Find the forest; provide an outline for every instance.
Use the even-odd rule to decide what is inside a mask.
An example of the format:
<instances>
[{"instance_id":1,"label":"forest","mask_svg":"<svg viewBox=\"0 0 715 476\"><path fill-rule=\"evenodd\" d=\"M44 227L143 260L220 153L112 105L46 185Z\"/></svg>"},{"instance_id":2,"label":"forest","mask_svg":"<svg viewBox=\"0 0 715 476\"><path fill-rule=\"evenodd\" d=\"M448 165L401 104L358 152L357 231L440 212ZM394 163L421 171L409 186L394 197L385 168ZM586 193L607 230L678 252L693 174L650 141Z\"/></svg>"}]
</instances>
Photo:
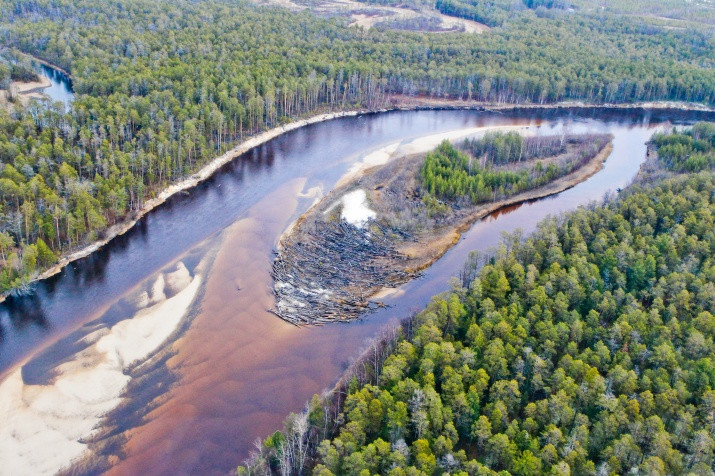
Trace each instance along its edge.
<instances>
[{"instance_id":1,"label":"forest","mask_svg":"<svg viewBox=\"0 0 715 476\"><path fill-rule=\"evenodd\" d=\"M304 413L290 415L284 429L264 440L237 474L374 474L407 475L456 474L465 475L712 474L715 450L715 260L715 175L710 164L682 174L668 161L657 159L670 176L655 182L647 178L605 201L542 222L536 232L525 238L518 233L505 237L502 246L487 255L474 255L450 291L434 297L427 308L371 345L332 393L314 397ZM654 146L660 150L690 138L707 154L713 152L712 124L700 124L690 130L656 136Z\"/></svg>"},{"instance_id":2,"label":"forest","mask_svg":"<svg viewBox=\"0 0 715 476\"><path fill-rule=\"evenodd\" d=\"M76 96L70 111L59 104L40 103L0 110L0 222L3 261L0 276L0 291L24 288L33 276L58 256L101 237L107 227L141 209L145 201L171 183L185 177L250 134L319 111L391 107L400 97L419 94L437 98L472 99L496 103L545 103L576 99L600 103L663 100L715 103L715 77L712 32L703 28L671 29L614 15L590 13L548 18L526 7L504 27L484 35L416 33L377 29L348 28L341 18L328 19L235 1L174 2L78 0L42 0L24 2L0 1L0 41L5 53L19 59L24 52L70 72ZM21 77L20 61L0 63L0 78Z\"/></svg>"},{"instance_id":3,"label":"forest","mask_svg":"<svg viewBox=\"0 0 715 476\"><path fill-rule=\"evenodd\" d=\"M659 159L667 169L679 172L692 172L715 167L715 124L704 122L696 124L693 128L682 132L675 131L670 134L658 134L654 139L657 149Z\"/></svg>"},{"instance_id":4,"label":"forest","mask_svg":"<svg viewBox=\"0 0 715 476\"><path fill-rule=\"evenodd\" d=\"M523 137L516 132L502 133L487 133L484 138L465 142L462 152L446 141L435 150L427 154L420 172L423 187L428 193L424 200L443 199L452 202L461 198L467 198L474 204L501 199L536 188L568 174L587 163L597 155L611 139L606 135L573 135L566 138L562 136ZM534 165L525 165L515 169L502 166L541 158L558 155L558 160L545 164L538 159ZM567 145L572 146L566 154Z\"/></svg>"},{"instance_id":5,"label":"forest","mask_svg":"<svg viewBox=\"0 0 715 476\"><path fill-rule=\"evenodd\" d=\"M493 132L489 131L481 138L477 139L465 140L463 148L476 158L483 158L483 165L499 165L561 154L566 151L566 135L553 135L525 137L517 132Z\"/></svg>"},{"instance_id":6,"label":"forest","mask_svg":"<svg viewBox=\"0 0 715 476\"><path fill-rule=\"evenodd\" d=\"M37 81L39 77L31 61L26 56L10 50L0 52L0 90L8 90L9 86L12 81L26 82Z\"/></svg>"}]
</instances>

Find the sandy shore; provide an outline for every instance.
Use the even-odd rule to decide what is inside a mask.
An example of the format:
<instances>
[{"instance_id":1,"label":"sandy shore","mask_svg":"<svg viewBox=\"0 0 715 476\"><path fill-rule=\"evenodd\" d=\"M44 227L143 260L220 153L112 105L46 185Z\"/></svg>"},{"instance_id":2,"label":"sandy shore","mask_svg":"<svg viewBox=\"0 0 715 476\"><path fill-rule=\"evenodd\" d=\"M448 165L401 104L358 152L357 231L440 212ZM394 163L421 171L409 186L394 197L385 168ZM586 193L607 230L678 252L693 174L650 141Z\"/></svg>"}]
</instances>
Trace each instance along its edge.
<instances>
[{"instance_id":1,"label":"sandy shore","mask_svg":"<svg viewBox=\"0 0 715 476\"><path fill-rule=\"evenodd\" d=\"M49 97L42 91L52 85L50 79L46 76L40 73L38 81L26 82L15 82L11 83L17 88L20 103L24 105L28 104L31 99L41 99ZM42 64L59 72L71 78L71 76L66 70L48 62L33 56L25 54L26 57L30 58L34 62ZM13 109L13 104L7 101L4 89L0 91L0 106L4 106L9 112Z\"/></svg>"},{"instance_id":2,"label":"sandy shore","mask_svg":"<svg viewBox=\"0 0 715 476\"><path fill-rule=\"evenodd\" d=\"M301 120L260 133L243 142L237 146L214 159L196 173L185 179L164 189L157 197L146 201L143 207L130 218L113 225L104 232L105 238L62 257L57 264L41 273L33 281L45 279L58 273L69 263L87 256L104 246L114 238L125 233L130 229L146 214L163 203L175 194L194 187L211 176L220 168L238 156L285 133L308 125L341 117L354 116L365 112L359 111L342 112L321 114Z\"/></svg>"},{"instance_id":3,"label":"sandy shore","mask_svg":"<svg viewBox=\"0 0 715 476\"><path fill-rule=\"evenodd\" d=\"M126 232L147 213L163 203L175 194L193 187L205 180L221 167L239 155L280 135L304 126L337 118L369 113L385 112L398 110L441 109L494 109L541 108L545 109L590 107L597 108L634 108L673 109L714 112L715 109L701 104L674 102L664 102L600 105L577 102L565 102L554 104L537 105L521 104L508 104L492 105L475 101L465 101L400 97L405 101L397 101L394 95L391 100L392 105L382 109L368 111L364 110L327 113L320 114L265 131L254 136L213 160L198 172L183 180L166 188L155 198L147 201L141 209L129 218L113 225L104 232L105 238L67 254L61 257L57 264L38 275L32 281L42 280L59 273L67 264L87 256L105 245L115 237ZM0 302L4 301L10 291L0 295ZM361 173L365 169L355 171Z\"/></svg>"},{"instance_id":4,"label":"sandy shore","mask_svg":"<svg viewBox=\"0 0 715 476\"><path fill-rule=\"evenodd\" d=\"M425 215L406 217L396 210L412 209L415 203L420 203L418 173L426 152L433 148L433 139L453 140L482 131L467 127L461 131L451 131L410 141L412 153L402 157L394 157L359 174L351 174L352 179L338 186L300 217L281 237L273 273L276 298L275 313L283 319L297 325L319 324L357 319L368 308L381 306L377 296L385 296L430 266L459 241L461 234L469 229L474 222L503 207L559 193L586 180L600 170L612 151L612 138L603 141L587 163L575 170L540 187L497 201L464 208L443 222L432 221ZM361 198L360 203L349 203L346 199L358 193ZM363 227L370 216L376 219L366 233ZM369 203L366 197L366 190L371 191ZM345 222L352 224L352 228L339 224ZM401 149L388 144L389 150ZM415 229L415 220L422 224Z\"/></svg>"},{"instance_id":5,"label":"sandy shore","mask_svg":"<svg viewBox=\"0 0 715 476\"><path fill-rule=\"evenodd\" d=\"M132 378L128 371L135 363L143 362L159 348L173 334L183 321L199 291L208 259L204 258L191 273L181 261L144 284L144 289L136 292L132 311L121 321L114 323L96 322L92 331L77 342L78 351L58 363L52 370L52 378L41 384L26 380L22 372L22 364L15 366L0 383L0 414L3 424L0 428L0 458L3 462L2 474L52 475L66 469L69 464L85 455L104 415L122 403L122 395Z\"/></svg>"},{"instance_id":6,"label":"sandy shore","mask_svg":"<svg viewBox=\"0 0 715 476\"><path fill-rule=\"evenodd\" d=\"M14 85L17 86L18 92L21 94L27 94L39 90L44 89L51 86L51 81L45 76L40 76L39 81L25 82L13 82Z\"/></svg>"},{"instance_id":7,"label":"sandy shore","mask_svg":"<svg viewBox=\"0 0 715 476\"><path fill-rule=\"evenodd\" d=\"M18 99L21 104L27 104L29 100L34 98L37 99L44 97L42 90L52 85L50 81L46 76L40 76L39 81L23 82L12 82L12 85L17 89ZM0 90L0 105L5 105L10 111L14 105L7 100L7 90Z\"/></svg>"},{"instance_id":8,"label":"sandy shore","mask_svg":"<svg viewBox=\"0 0 715 476\"><path fill-rule=\"evenodd\" d=\"M389 161L412 155L425 153L435 148L444 140L452 142L457 140L475 136L488 131L519 131L525 134L529 126L483 126L458 129L441 133L433 134L406 141L397 141L366 154L357 162L338 181L335 188L340 187L364 174L368 170L376 166L383 165Z\"/></svg>"},{"instance_id":9,"label":"sandy shore","mask_svg":"<svg viewBox=\"0 0 715 476\"><path fill-rule=\"evenodd\" d=\"M484 126L459 129L425 136L412 140L394 142L364 154L348 171L339 178L336 184L330 192L343 188L348 184L354 182L375 167L387 164L389 162L413 155L426 153L439 145L442 141L447 140L453 142L459 139L475 136L488 131L519 131L523 134L528 133L529 126ZM289 234L311 214L314 208L319 206L326 195L322 190L313 191L309 198L316 198L308 210L289 225L278 239L277 248L281 250L284 241Z\"/></svg>"}]
</instances>

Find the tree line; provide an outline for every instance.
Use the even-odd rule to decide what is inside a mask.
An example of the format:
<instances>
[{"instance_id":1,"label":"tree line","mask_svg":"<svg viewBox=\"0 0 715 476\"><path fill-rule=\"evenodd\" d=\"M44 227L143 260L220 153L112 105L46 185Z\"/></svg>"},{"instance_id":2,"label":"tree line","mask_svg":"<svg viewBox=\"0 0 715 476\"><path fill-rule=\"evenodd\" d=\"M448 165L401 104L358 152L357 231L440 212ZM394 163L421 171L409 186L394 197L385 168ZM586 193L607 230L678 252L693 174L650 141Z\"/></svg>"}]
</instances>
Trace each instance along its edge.
<instances>
[{"instance_id":1,"label":"tree line","mask_svg":"<svg viewBox=\"0 0 715 476\"><path fill-rule=\"evenodd\" d=\"M37 270L22 266L25 246L44 244L56 255L97 238L110 225L137 210L163 187L189 174L251 134L318 111L388 107L395 96L422 94L437 97L476 99L495 102L540 103L572 99L595 101L624 101L666 99L714 102L713 44L708 33L697 30L642 29L639 22L585 15L552 19L538 17L529 10L516 16L509 26L485 35L433 34L347 28L344 21L226 0L159 2L144 0L38 0L31 2L0 1L0 41L4 44L70 71L76 96L70 111L58 105L37 102L0 113L0 175L4 179L0 196L0 227L13 240L18 261L11 265L0 291L15 287Z\"/></svg>"},{"instance_id":2,"label":"tree line","mask_svg":"<svg viewBox=\"0 0 715 476\"><path fill-rule=\"evenodd\" d=\"M513 162L517 162L558 155L566 152L567 141L583 141L588 139L584 136L567 138L566 134L525 137L521 134L513 131L507 133L489 131L482 138L466 139L462 148L470 153L473 157L481 158L484 165L501 165Z\"/></svg>"},{"instance_id":3,"label":"tree line","mask_svg":"<svg viewBox=\"0 0 715 476\"><path fill-rule=\"evenodd\" d=\"M715 463L715 266L715 175L708 170L672 177L656 184L632 186L615 199L542 222L532 236L510 235L493 254L473 256L453 290L435 297L427 308L379 344L372 345L336 394L313 398L306 411L288 418L285 429L265 440L239 470L239 474L315 474L463 475L712 474Z\"/></svg>"},{"instance_id":4,"label":"tree line","mask_svg":"<svg viewBox=\"0 0 715 476\"><path fill-rule=\"evenodd\" d=\"M600 135L548 136L524 139L517 133L511 132L506 134L500 133L487 134L483 139L466 141L464 147L469 152L459 151L446 140L426 156L420 171L421 184L429 195L424 199L427 204L433 203L433 198L450 202L466 199L476 204L508 197L543 185L568 174L589 162L610 142L610 135ZM513 168L503 165L556 155L555 160L530 162ZM571 145L567 153L566 143Z\"/></svg>"}]
</instances>

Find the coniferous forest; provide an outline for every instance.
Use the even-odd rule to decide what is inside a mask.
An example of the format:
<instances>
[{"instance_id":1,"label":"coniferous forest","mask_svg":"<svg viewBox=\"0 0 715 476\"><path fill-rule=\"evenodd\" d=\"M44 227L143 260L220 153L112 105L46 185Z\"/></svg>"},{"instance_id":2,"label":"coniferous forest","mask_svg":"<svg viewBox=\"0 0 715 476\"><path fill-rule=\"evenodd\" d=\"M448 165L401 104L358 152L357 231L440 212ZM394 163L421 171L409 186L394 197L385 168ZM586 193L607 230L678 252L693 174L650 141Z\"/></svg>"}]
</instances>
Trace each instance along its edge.
<instances>
[{"instance_id":1,"label":"coniferous forest","mask_svg":"<svg viewBox=\"0 0 715 476\"><path fill-rule=\"evenodd\" d=\"M654 182L648 176L602 206L596 205L545 221L530 237L511 235L491 256L473 256L452 291L436 297L426 309L370 349L333 394L314 397L305 413L288 417L285 430L268 438L238 474L388 474L393 475L468 474L563 475L574 474L712 474L715 452L715 346L715 220L715 177L711 160L715 145L713 123L700 123L691 129L655 136L655 170L667 177ZM690 163L681 161L683 148L698 151Z\"/></svg>"},{"instance_id":2,"label":"coniferous forest","mask_svg":"<svg viewBox=\"0 0 715 476\"><path fill-rule=\"evenodd\" d=\"M474 204L500 199L542 186L583 166L596 156L610 140L609 135L589 135L571 136L567 140L560 136L552 136L525 138L514 132L505 134L499 133L487 133L485 138L465 143L466 153L459 150L446 141L426 156L420 173L423 186L430 195L426 200L437 198L452 202L466 197ZM497 167L550 156L559 155L559 161L545 164L538 159L533 166L507 169ZM566 155L567 143L576 146Z\"/></svg>"},{"instance_id":3,"label":"coniferous forest","mask_svg":"<svg viewBox=\"0 0 715 476\"><path fill-rule=\"evenodd\" d=\"M483 21L494 27L484 34L407 32L349 27L343 18L319 18L307 11L299 13L237 1L209 0L203 2L128 0L113 3L96 0L39 0L28 2L0 2L0 43L4 49L0 66L0 86L10 80L32 79L25 53L68 71L76 97L69 111L57 104L8 105L0 109L0 248L3 256L0 291L22 287L41 269L54 263L58 256L101 237L105 228L133 213L168 184L185 177L252 133L313 113L330 110L379 109L414 95L443 99L469 99L491 103L540 104L574 100L599 103L669 100L713 104L715 96L714 54L709 10L697 4L690 8L703 13L687 28L670 28L647 16L631 16L626 6L605 9L587 2L568 9L558 2L512 3L472 1L468 8L498 12L486 17L452 10L463 4L438 2L438 10ZM656 14L670 14L694 21L680 10L641 7Z\"/></svg>"},{"instance_id":4,"label":"coniferous forest","mask_svg":"<svg viewBox=\"0 0 715 476\"><path fill-rule=\"evenodd\" d=\"M33 471L45 448L37 441L60 441L66 448L47 448L49 467L70 473L97 473L127 460L136 465L166 449L166 459L146 471L162 471L176 455L198 465L199 451L218 451L217 434L236 436L230 424L268 423L292 401L272 396L288 387L309 395L339 366L305 370L332 353L286 343L289 325L254 327L257 319L270 317L270 258L274 229L323 192L320 174L260 182L256 206L234 211L244 227L217 226L210 237L192 237L139 270L122 270L102 289L102 265L91 280L76 278L44 315L42 299L54 300L55 280L33 296L33 281L66 257L114 233L109 228L143 216L161 193L259 133L330 112L367 113L394 109L560 107L675 109L712 121L715 104L715 10L710 0L251 0L0 0L0 301L12 293L0 315L17 333L0 332L0 345L11 335L19 343L2 355L1 405L9 423L0 435L10 467ZM506 234L499 248L472 254L449 291L434 297L426 308L384 331L347 369L333 390L313 397L303 412L288 415L283 429L261 440L237 473L256 475L711 475L715 470L715 122L660 124L648 143L647 158L634 182L594 203L542 221L533 234ZM646 112L637 134L618 137L617 127L570 135L567 118L559 136L493 131L455 146L446 140L410 171L421 194L393 194L439 210L485 204L544 186L593 161L595 174L618 140L643 142L650 123ZM359 189L357 185L330 212L337 229L354 233L376 216L366 192L391 193L392 188ZM71 81L73 99L70 104L43 97L45 67ZM362 309L388 309L395 298L412 304L426 295L386 293L386 307L357 286ZM253 345L256 340L296 354L273 368ZM197 353L209 347L232 374L210 369L222 382L189 380L216 362ZM315 259L313 269L324 269L350 254L334 239L330 253ZM388 266L422 244L416 239L375 266ZM402 137L375 152L411 150L415 144ZM168 428L181 435L138 449ZM549 121L527 117L513 127L539 127ZM295 293L325 295L315 280ZM185 441L197 435L211 441L188 450ZM452 230L442 241L457 246L461 232ZM266 219L266 201L282 212ZM248 335L239 348L229 331ZM224 433L201 433L218 421ZM423 118L418 130L430 132L431 118ZM152 418L167 418L141 435ZM191 392L165 406L184 386ZM244 266L259 277L235 274ZM270 230L255 231L269 218ZM307 192L292 189L304 181Z\"/></svg>"}]
</instances>

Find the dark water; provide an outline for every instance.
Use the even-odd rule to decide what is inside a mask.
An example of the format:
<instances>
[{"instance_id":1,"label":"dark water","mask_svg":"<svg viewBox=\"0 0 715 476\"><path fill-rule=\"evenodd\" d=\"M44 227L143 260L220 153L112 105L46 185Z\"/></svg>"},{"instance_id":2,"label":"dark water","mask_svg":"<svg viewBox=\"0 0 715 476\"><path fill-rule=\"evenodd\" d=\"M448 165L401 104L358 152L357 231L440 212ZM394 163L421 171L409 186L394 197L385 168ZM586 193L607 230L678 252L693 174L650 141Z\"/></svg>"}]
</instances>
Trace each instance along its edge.
<instances>
[{"instance_id":1,"label":"dark water","mask_svg":"<svg viewBox=\"0 0 715 476\"><path fill-rule=\"evenodd\" d=\"M0 373L9 371L22 361L24 383L50 381L53 366L71 359L77 342L100 322L110 324L129 317L125 300L160 270L181 259L191 269L204 256L211 256L202 287L187 321L149 364L134 370L124 403L106 419L103 426L114 429L93 448L100 466L109 460L113 474L223 474L247 456L255 439L275 430L288 412L299 410L311 395L331 386L368 338L376 335L384 324L421 309L435 293L448 289L448 280L457 274L470 250L486 250L498 244L502 233L521 229L528 233L545 217L583 205L629 183L645 156L645 144L656 126L714 119L712 115L697 113L582 109L578 110L524 110L511 112L441 111L392 112L330 121L296 130L242 155L188 194L178 195L142 219L137 226L88 258L73 263L60 274L39 284L32 296L9 299L0 306ZM509 125L534 126L538 132L611 132L614 136L614 149L603 170L585 182L556 196L503 210L475 224L462 240L418 279L406 284L385 301L391 306L352 324L307 328L291 327L266 311L272 304L270 269L273 247L288 224L308 208L313 201L297 194L319 185L326 192L361 154L396 141L463 128Z\"/></svg>"},{"instance_id":2,"label":"dark water","mask_svg":"<svg viewBox=\"0 0 715 476\"><path fill-rule=\"evenodd\" d=\"M72 89L72 83L70 78L63 73L46 65L42 64L40 73L41 74L49 79L52 85L42 90L43 93L50 97L51 101L59 101L67 108L69 108L71 103L74 99L74 93Z\"/></svg>"}]
</instances>

